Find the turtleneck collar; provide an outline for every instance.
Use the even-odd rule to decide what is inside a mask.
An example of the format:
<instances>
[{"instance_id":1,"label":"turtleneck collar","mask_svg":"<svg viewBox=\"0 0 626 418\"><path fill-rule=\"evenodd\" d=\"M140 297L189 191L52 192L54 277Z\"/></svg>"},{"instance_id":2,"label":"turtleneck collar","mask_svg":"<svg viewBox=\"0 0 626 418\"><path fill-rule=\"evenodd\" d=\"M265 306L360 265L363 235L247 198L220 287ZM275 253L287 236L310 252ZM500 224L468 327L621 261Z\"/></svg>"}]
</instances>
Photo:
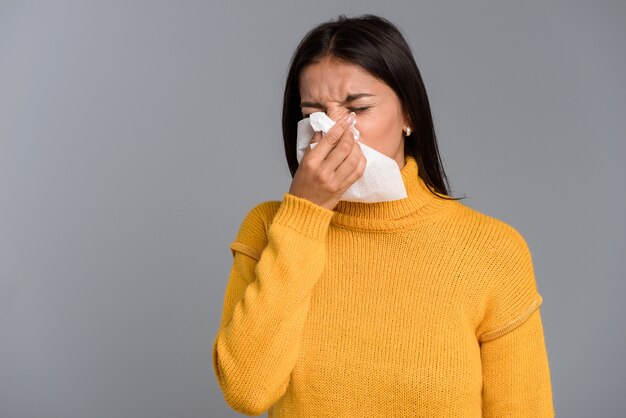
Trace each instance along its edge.
<instances>
[{"instance_id":1,"label":"turtleneck collar","mask_svg":"<svg viewBox=\"0 0 626 418\"><path fill-rule=\"evenodd\" d=\"M436 196L430 191L425 183L418 175L418 166L414 156L408 155L405 158L405 165L400 170L407 193L407 198L392 201L368 203L358 202L340 201L334 209L335 213L332 220L333 224L354 229L383 231L405 229L428 217L453 201L443 199Z\"/></svg>"}]
</instances>

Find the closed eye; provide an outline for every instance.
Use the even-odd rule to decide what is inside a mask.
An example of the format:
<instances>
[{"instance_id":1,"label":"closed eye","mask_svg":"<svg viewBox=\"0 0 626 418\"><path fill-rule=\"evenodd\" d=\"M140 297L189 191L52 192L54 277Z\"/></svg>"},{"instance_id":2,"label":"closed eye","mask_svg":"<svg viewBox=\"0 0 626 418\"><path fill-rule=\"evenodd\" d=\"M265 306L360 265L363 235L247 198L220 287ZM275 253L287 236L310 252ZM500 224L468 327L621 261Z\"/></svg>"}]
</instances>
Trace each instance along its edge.
<instances>
[{"instance_id":1,"label":"closed eye","mask_svg":"<svg viewBox=\"0 0 626 418\"><path fill-rule=\"evenodd\" d=\"M354 108L350 108L348 109L352 112L359 113L364 111L370 108L372 106L366 106L364 107ZM306 118L310 116L310 114L305 114L307 115L303 115L303 118Z\"/></svg>"}]
</instances>

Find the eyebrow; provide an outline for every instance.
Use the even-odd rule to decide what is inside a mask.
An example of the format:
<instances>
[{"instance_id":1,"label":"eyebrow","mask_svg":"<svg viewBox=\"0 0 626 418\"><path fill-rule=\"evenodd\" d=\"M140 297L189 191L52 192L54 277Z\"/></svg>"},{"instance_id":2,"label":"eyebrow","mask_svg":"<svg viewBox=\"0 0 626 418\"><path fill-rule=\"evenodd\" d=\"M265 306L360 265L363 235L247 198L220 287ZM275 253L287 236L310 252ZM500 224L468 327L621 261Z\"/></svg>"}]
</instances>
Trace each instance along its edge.
<instances>
[{"instance_id":1,"label":"eyebrow","mask_svg":"<svg viewBox=\"0 0 626 418\"><path fill-rule=\"evenodd\" d=\"M344 101L339 104L346 104L346 103L354 101L362 97L366 97L375 96L374 94L362 93L358 93L356 94L352 94L348 95ZM308 102L304 101L306 102L301 102L300 107L324 108L323 107L321 103L313 102Z\"/></svg>"}]
</instances>

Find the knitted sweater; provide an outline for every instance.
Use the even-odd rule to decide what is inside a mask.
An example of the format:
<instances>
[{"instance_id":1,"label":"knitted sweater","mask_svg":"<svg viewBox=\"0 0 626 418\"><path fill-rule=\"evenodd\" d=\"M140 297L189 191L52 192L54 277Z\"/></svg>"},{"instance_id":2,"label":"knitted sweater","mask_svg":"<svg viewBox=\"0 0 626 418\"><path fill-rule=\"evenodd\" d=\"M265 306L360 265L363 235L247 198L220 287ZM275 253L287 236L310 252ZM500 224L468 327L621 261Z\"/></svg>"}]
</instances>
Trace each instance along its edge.
<instances>
[{"instance_id":1,"label":"knitted sweater","mask_svg":"<svg viewBox=\"0 0 626 418\"><path fill-rule=\"evenodd\" d=\"M232 408L247 415L257 416L268 410L268 417L554 417L549 367L539 307L543 300L537 289L529 247L517 230L500 220L481 213L457 201L442 199L432 194L418 174L416 159L407 155L401 173L409 197L391 202L364 203L340 201L333 211L286 192L281 201L266 201L250 209L230 247L233 263L225 293L221 323L213 343L213 368L226 402Z\"/></svg>"}]
</instances>

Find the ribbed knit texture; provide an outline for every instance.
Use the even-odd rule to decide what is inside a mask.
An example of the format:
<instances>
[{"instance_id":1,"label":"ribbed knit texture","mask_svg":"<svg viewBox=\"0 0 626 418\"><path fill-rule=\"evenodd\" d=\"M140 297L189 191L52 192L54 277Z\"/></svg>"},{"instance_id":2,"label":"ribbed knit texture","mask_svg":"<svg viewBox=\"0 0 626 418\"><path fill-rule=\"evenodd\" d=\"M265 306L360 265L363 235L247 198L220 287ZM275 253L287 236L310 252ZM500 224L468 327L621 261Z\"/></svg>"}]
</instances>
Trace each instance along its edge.
<instances>
[{"instance_id":1,"label":"ribbed knit texture","mask_svg":"<svg viewBox=\"0 0 626 418\"><path fill-rule=\"evenodd\" d=\"M416 159L408 155L401 172L409 197L391 202L364 203L340 201L333 211L286 192L282 201L261 202L249 211L230 247L233 263L226 289L220 327L213 343L213 367L225 400L236 411L256 417L268 410L268 417L554 417L551 382L540 312L542 297L538 292L529 248L519 231L504 222L481 213L457 201L445 200L433 195L419 176Z\"/></svg>"}]
</instances>

